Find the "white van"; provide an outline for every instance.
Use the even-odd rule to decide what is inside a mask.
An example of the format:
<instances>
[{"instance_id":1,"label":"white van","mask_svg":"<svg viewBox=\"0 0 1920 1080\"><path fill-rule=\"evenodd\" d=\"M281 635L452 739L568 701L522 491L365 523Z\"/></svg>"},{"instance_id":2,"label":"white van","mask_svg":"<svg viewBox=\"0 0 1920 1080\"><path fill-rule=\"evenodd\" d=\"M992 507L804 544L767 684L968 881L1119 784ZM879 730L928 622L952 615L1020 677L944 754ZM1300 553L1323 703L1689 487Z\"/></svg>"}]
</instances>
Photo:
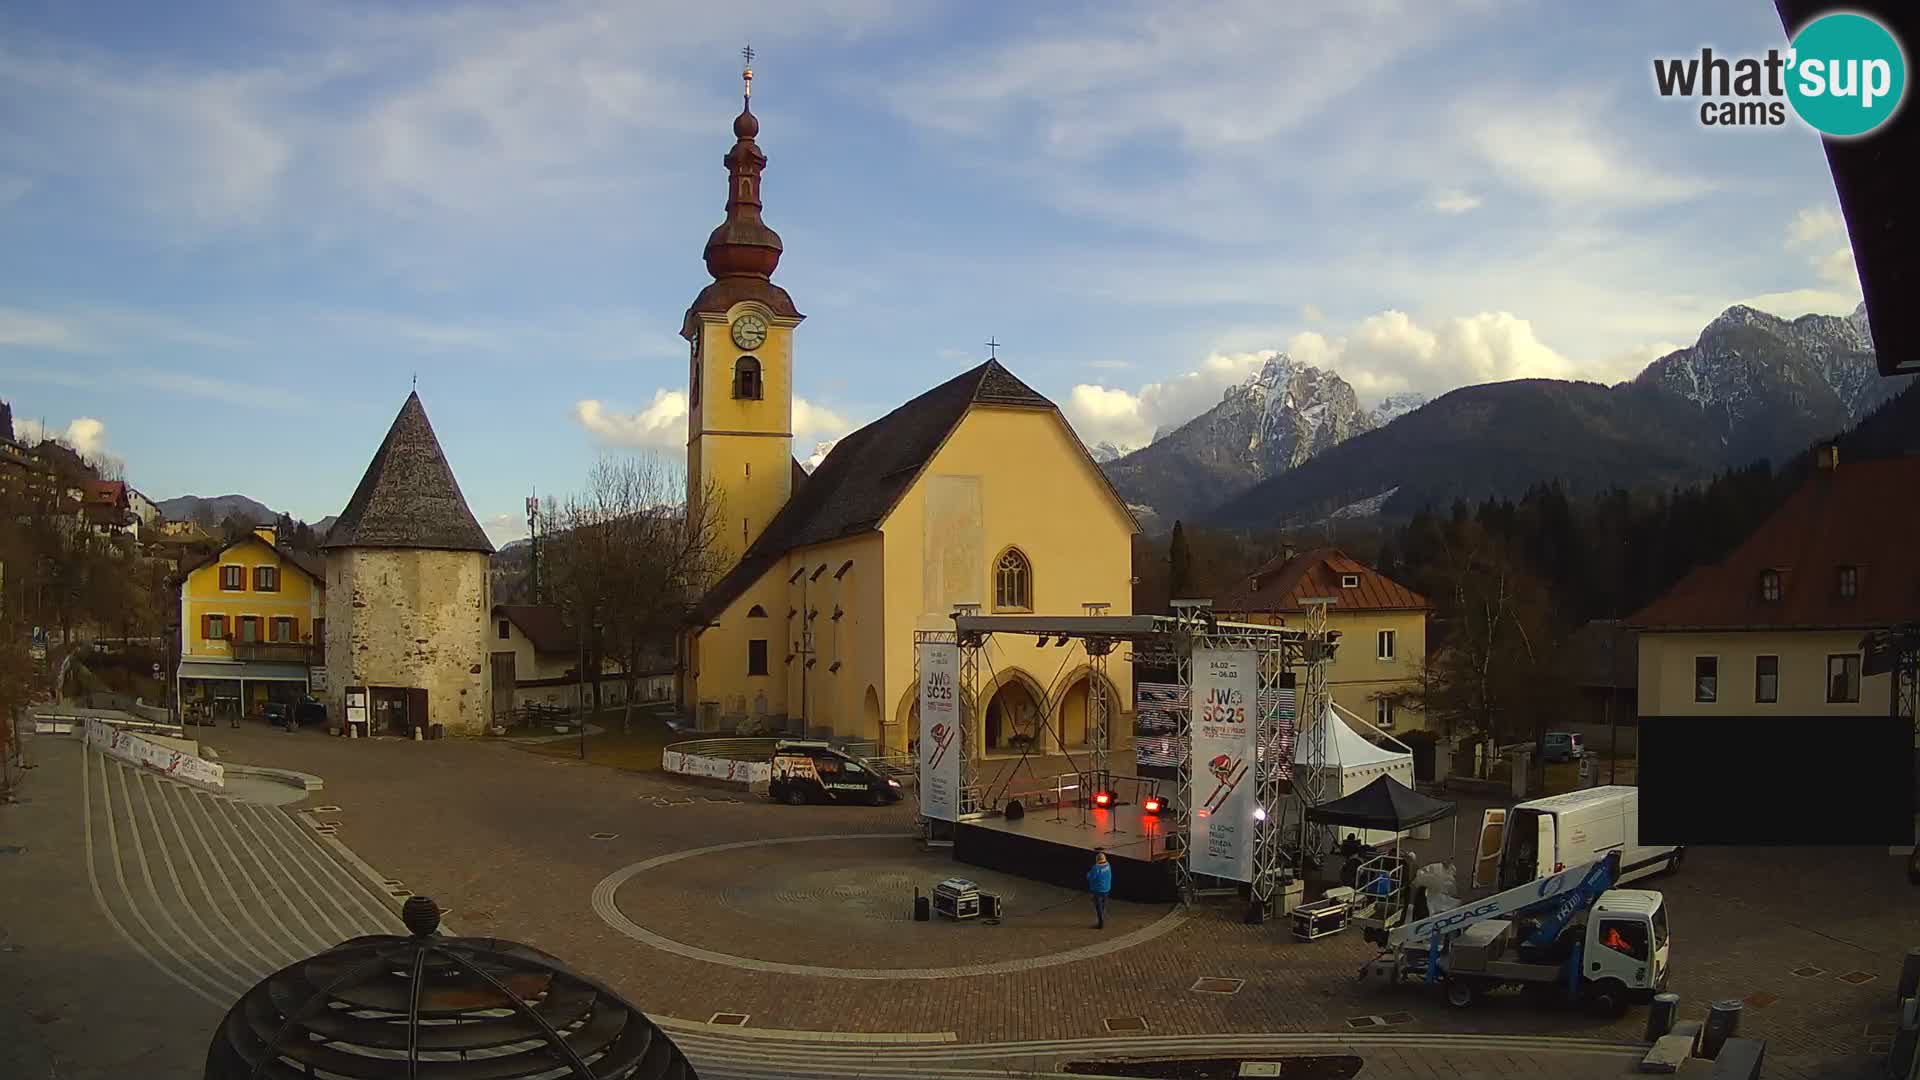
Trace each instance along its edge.
<instances>
[{"instance_id":1,"label":"white van","mask_svg":"<svg viewBox=\"0 0 1920 1080\"><path fill-rule=\"evenodd\" d=\"M1631 786L1601 786L1522 803L1510 809L1485 810L1473 876L1474 887L1492 885L1502 891L1599 858L1616 849L1620 851L1620 874L1613 887L1678 866L1684 850L1679 847L1642 845L1638 833L1638 789Z\"/></svg>"}]
</instances>

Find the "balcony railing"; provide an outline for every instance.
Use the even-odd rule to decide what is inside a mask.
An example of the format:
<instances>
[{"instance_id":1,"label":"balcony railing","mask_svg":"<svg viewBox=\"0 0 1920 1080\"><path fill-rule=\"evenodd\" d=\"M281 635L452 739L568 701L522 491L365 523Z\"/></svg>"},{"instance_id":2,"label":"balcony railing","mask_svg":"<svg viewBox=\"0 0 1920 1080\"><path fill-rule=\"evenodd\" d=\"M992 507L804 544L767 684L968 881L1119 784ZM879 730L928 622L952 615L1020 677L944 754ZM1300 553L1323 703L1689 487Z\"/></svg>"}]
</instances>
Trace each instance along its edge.
<instances>
[{"instance_id":1,"label":"balcony railing","mask_svg":"<svg viewBox=\"0 0 1920 1080\"><path fill-rule=\"evenodd\" d=\"M231 642L232 657L238 661L282 662L313 665L325 663L319 647L308 643L294 642L243 642L236 640Z\"/></svg>"}]
</instances>

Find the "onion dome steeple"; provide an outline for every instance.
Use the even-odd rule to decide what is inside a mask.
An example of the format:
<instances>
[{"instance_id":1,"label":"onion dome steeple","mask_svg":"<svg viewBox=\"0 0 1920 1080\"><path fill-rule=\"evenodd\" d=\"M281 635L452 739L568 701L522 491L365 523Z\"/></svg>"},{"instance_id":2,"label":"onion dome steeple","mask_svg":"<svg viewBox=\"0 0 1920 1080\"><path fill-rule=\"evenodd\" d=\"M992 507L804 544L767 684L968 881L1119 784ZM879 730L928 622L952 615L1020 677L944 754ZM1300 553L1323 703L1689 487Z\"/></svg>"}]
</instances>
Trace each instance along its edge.
<instances>
[{"instance_id":1,"label":"onion dome steeple","mask_svg":"<svg viewBox=\"0 0 1920 1080\"><path fill-rule=\"evenodd\" d=\"M783 248L779 235L762 221L761 175L768 160L754 141L760 123L751 112L752 50L750 46L741 51L748 64L743 70L743 109L732 125L737 140L724 159L730 178L725 221L711 233L704 252L706 267L715 279L738 276L768 278L777 267Z\"/></svg>"}]
</instances>

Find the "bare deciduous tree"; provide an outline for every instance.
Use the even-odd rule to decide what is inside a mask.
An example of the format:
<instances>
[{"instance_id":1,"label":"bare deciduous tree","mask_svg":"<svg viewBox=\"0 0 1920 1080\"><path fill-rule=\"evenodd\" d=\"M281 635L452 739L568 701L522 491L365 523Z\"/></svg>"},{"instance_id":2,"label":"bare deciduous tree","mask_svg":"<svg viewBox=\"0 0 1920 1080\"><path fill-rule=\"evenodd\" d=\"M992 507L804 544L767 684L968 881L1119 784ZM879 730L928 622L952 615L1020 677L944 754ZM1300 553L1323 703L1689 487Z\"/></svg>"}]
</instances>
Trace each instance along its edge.
<instances>
[{"instance_id":1,"label":"bare deciduous tree","mask_svg":"<svg viewBox=\"0 0 1920 1080\"><path fill-rule=\"evenodd\" d=\"M544 553L548 591L580 634L587 636L594 705L598 707L601 655L610 655L620 666L625 688L623 730L629 730L638 681L644 661L651 655L671 654L674 638L688 611L724 567L720 535L723 495L711 484L690 515L686 504L683 468L658 456L604 457L591 468L584 491L563 500L550 500L546 514L551 530Z\"/></svg>"}]
</instances>

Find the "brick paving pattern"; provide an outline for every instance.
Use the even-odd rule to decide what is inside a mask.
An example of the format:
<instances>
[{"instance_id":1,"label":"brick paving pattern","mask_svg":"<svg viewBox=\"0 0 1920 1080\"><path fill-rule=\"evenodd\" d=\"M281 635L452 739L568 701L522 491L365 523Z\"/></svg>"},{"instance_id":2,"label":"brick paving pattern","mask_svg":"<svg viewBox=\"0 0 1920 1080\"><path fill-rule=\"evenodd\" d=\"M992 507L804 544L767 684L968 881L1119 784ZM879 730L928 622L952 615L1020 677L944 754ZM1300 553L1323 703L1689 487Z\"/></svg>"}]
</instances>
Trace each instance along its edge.
<instances>
[{"instance_id":1,"label":"brick paving pattern","mask_svg":"<svg viewBox=\"0 0 1920 1080\"><path fill-rule=\"evenodd\" d=\"M513 937L562 955L660 1016L698 1021L723 1011L749 1014L751 1028L852 1032L950 1031L966 1042L1105 1037L1105 1017L1143 1016L1154 1033L1333 1032L1355 1017L1407 1013L1395 1031L1549 1034L1636 1042L1645 1014L1608 1022L1565 1009L1497 998L1457 1011L1412 988L1384 991L1359 987L1354 976L1372 951L1354 932L1312 943L1293 942L1283 921L1249 927L1231 909L1202 907L1174 932L1111 956L1014 974L924 981L866 981L766 974L669 955L624 937L594 913L590 896L606 875L649 857L726 842L811 834L896 833L910 827L912 808L778 807L694 783L548 759L489 741L355 741L245 729L207 734L224 759L298 769L323 776L341 839L372 865L452 908L459 932ZM1920 941L1920 916L1901 865L1879 849L1692 851L1682 872L1646 883L1667 893L1675 937L1673 990L1683 995L1683 1016L1701 1017L1712 1000L1773 998L1746 1008L1741 1031L1768 1040L1768 1076L1851 1076L1868 1044L1867 1025L1891 1017L1891 988L1908 945ZM734 955L853 967L930 966L996 934L1002 955L1036 956L1085 945L1095 932L1066 920L987 927L858 918L843 910L811 927L790 917L799 904L766 902L764 889L816 892L830 862L859 872L890 851L890 873L923 875L926 884L963 869L916 851L910 841L837 842L809 868L801 845L753 849L733 882L690 859L674 864L689 875L632 884L619 895L620 910L638 922L693 937ZM1246 980L1233 995L1193 993L1199 975ZM1115 902L1115 918L1138 925L1164 912ZM1460 847L1469 848L1479 808L1462 803ZM1428 860L1447 844L1443 827L1431 842L1411 844ZM1022 895L1040 899L1046 887L1025 883ZM1873 977L1859 986L1841 978L1854 971Z\"/></svg>"}]
</instances>

